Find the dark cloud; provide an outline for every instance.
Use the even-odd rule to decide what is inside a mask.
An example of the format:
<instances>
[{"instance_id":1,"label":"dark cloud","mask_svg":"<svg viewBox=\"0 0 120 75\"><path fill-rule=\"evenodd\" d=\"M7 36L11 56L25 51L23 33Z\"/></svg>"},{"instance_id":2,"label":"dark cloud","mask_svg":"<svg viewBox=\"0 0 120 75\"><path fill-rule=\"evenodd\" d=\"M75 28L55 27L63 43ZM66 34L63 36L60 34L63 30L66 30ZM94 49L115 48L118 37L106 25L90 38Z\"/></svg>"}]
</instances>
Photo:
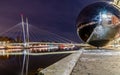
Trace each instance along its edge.
<instances>
[{"instance_id":1,"label":"dark cloud","mask_svg":"<svg viewBox=\"0 0 120 75\"><path fill-rule=\"evenodd\" d=\"M0 31L3 31L5 28L6 30L14 25L15 25L21 21L20 18L20 13L22 13L29 18L29 23L30 23L35 26L48 30L52 32L54 32L74 41L78 41L79 39L76 32L76 25L75 27L76 19L77 17L82 8L83 8L87 5L96 1L99 1L97 0L6 0L8 1L5 0L1 1L0 2Z\"/></svg>"}]
</instances>

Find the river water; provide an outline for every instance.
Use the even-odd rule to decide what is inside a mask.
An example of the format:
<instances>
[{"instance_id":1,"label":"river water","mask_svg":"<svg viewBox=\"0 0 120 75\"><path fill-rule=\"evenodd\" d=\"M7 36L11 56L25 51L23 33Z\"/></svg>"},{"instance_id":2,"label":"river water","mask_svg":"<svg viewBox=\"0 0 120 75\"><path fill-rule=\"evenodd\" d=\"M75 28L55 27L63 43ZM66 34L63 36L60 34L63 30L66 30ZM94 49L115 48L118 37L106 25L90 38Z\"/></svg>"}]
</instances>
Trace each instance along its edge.
<instances>
[{"instance_id":1,"label":"river water","mask_svg":"<svg viewBox=\"0 0 120 75\"><path fill-rule=\"evenodd\" d=\"M64 54L56 54L42 55L30 55L29 58L28 74L29 75L36 75L36 74L38 71L38 69L43 69L58 61L63 58L69 55L71 53L68 53ZM24 55L9 55L9 57L7 56L0 56L0 75L21 75L22 68ZM26 67L26 64L25 65Z\"/></svg>"}]
</instances>

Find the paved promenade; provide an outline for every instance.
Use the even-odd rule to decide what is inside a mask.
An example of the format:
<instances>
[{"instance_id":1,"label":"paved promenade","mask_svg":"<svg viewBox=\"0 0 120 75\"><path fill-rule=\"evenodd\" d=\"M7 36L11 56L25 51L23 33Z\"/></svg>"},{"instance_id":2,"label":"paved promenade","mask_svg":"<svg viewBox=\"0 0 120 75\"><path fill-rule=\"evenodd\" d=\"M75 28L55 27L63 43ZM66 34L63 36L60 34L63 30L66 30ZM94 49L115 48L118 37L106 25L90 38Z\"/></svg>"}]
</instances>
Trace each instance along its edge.
<instances>
[{"instance_id":1,"label":"paved promenade","mask_svg":"<svg viewBox=\"0 0 120 75\"><path fill-rule=\"evenodd\" d=\"M120 51L116 50L87 50L89 51L84 50L79 59L77 63L73 69L72 73L70 74L73 75L120 75Z\"/></svg>"},{"instance_id":2,"label":"paved promenade","mask_svg":"<svg viewBox=\"0 0 120 75\"><path fill-rule=\"evenodd\" d=\"M43 74L45 75L70 75L72 71L72 70L80 56L82 52L82 48L81 50L78 50L77 52L70 55L66 57L52 65L46 68L39 72L45 73Z\"/></svg>"}]
</instances>

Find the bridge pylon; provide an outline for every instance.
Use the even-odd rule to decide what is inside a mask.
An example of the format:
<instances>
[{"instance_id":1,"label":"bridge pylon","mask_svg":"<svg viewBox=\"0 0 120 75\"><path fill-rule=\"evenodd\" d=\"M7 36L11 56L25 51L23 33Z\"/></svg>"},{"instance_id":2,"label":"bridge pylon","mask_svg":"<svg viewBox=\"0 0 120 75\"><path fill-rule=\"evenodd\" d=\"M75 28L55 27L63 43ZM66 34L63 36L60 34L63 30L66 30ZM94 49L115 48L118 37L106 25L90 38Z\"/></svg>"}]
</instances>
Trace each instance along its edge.
<instances>
[{"instance_id":1,"label":"bridge pylon","mask_svg":"<svg viewBox=\"0 0 120 75\"><path fill-rule=\"evenodd\" d=\"M21 15L22 25L23 37L23 45L25 49L28 48L29 48L29 29L28 18L26 18L26 23L24 22L23 15Z\"/></svg>"},{"instance_id":2,"label":"bridge pylon","mask_svg":"<svg viewBox=\"0 0 120 75\"><path fill-rule=\"evenodd\" d=\"M24 39L23 44L24 48L23 52L24 50L23 54L24 54L23 62L21 75L24 75L24 71L25 71L25 75L28 75L28 71L29 59L29 28L28 19L26 17L26 23L24 23L23 15L21 15L22 24L23 36L23 41ZM25 65L26 63L26 67ZM25 25L26 25L26 26L25 27ZM26 54L27 54L27 55L26 56Z\"/></svg>"}]
</instances>

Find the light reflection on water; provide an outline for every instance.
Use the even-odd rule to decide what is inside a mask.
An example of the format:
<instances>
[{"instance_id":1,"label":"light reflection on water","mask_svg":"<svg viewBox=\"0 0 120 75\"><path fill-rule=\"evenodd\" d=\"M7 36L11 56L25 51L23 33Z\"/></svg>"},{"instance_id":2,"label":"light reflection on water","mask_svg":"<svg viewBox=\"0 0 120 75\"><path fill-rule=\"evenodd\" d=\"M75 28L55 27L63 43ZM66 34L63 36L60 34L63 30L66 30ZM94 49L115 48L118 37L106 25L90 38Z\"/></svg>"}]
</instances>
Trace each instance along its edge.
<instances>
[{"instance_id":1,"label":"light reflection on water","mask_svg":"<svg viewBox=\"0 0 120 75\"><path fill-rule=\"evenodd\" d=\"M9 49L7 50L0 50L0 71L1 75L21 75L21 74L23 63L24 54L28 53L24 50L20 49ZM29 66L28 71L28 75L35 75L35 74L37 71L37 69L42 68L42 69L45 68L61 59L69 55L70 54L72 53L67 53L65 54L58 54L42 55L29 55L29 60L28 64L29 62L28 68ZM28 49L30 53L44 53L48 52L51 53L49 52L60 51L69 51L67 50L59 50L61 49L57 50L59 49L55 50L56 49L52 50L43 50L42 48L42 50L39 48L35 48L33 49ZM28 66L27 65L24 61L24 66ZM14 53L12 54L8 55L10 54L8 53ZM21 53L22 54L17 54L17 53ZM25 67L24 71L26 69ZM25 74L25 71L24 72Z\"/></svg>"}]
</instances>

